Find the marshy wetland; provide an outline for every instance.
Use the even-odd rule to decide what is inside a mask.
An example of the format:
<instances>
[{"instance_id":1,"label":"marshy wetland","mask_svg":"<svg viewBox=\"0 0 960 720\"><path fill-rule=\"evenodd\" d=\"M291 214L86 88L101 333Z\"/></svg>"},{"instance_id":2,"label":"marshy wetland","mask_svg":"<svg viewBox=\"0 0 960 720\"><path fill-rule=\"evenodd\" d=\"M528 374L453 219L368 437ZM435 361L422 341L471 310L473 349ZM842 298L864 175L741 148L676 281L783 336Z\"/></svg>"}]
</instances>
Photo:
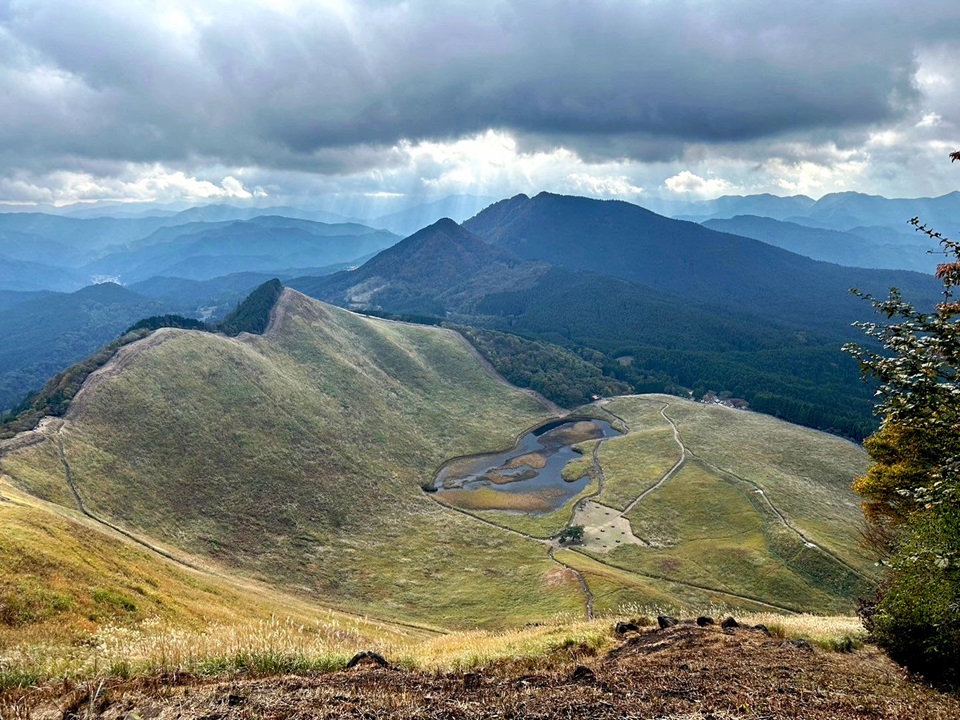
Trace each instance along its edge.
<instances>
[{"instance_id":1,"label":"marshy wetland","mask_svg":"<svg viewBox=\"0 0 960 720\"><path fill-rule=\"evenodd\" d=\"M621 435L609 422L590 418L567 418L542 425L522 436L510 450L457 458L444 464L438 473L431 488L451 504L476 508L478 502L486 508L521 512L544 513L559 509L583 491L590 481L591 463L582 463L585 447L596 441Z\"/></svg>"}]
</instances>

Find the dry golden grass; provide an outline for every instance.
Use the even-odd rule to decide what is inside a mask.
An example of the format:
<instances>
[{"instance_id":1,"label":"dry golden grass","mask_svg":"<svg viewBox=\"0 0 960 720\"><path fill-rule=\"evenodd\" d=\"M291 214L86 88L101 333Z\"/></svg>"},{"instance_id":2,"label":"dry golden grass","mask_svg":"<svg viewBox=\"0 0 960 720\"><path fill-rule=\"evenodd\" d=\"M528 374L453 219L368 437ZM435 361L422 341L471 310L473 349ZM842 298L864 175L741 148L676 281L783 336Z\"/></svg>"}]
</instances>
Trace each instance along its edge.
<instances>
[{"instance_id":1,"label":"dry golden grass","mask_svg":"<svg viewBox=\"0 0 960 720\"><path fill-rule=\"evenodd\" d=\"M243 671L271 674L342 669L356 652L374 650L403 668L429 672L463 671L507 661L536 660L566 649L571 654L594 655L613 646L617 639L613 631L616 620L627 619L649 627L657 614L678 614L676 608L651 606L629 606L614 614L586 622L560 617L551 622L507 631L461 631L423 639L403 638L393 628L383 625L380 639L372 631L377 627L330 612L323 620L301 622L288 618L272 617L235 624L216 623L200 628L177 627L158 619L142 623L139 627L107 626L90 635L85 642L69 645L38 642L10 648L0 657L0 677L8 687L25 678L37 682L104 677L125 678L186 672L197 675L220 675ZM866 633L857 618L777 615L768 613L736 615L742 626L765 625L774 637L806 641L823 649L847 652L861 648ZM710 606L680 617L707 614L719 620L730 614L726 607Z\"/></svg>"},{"instance_id":2,"label":"dry golden grass","mask_svg":"<svg viewBox=\"0 0 960 720\"><path fill-rule=\"evenodd\" d=\"M866 639L867 632L859 618L850 616L821 616L804 614L798 615L787 615L768 613L750 613L742 617L743 622L754 625L761 624L766 626L774 636L790 639L805 640L812 644L828 650L848 651L860 647Z\"/></svg>"},{"instance_id":3,"label":"dry golden grass","mask_svg":"<svg viewBox=\"0 0 960 720\"><path fill-rule=\"evenodd\" d=\"M172 672L128 680L103 673L84 682L0 691L0 713L5 717L33 717L47 714L110 718L174 716L188 720L216 717L388 718L426 720L434 718L575 717L609 720L631 717L688 719L777 717L807 720L951 719L960 716L960 700L913 681L876 650L834 643L832 653L787 640L815 635L826 641L856 627L850 619L799 617L786 622L779 615L740 616L741 629L699 628L689 622L663 630L648 626L615 638L612 618L588 622L556 622L504 632L464 632L431 639L406 649L382 647L390 668L380 668L368 661L346 672L322 672L342 668L346 660L335 638L314 639L280 622L249 628L249 635L227 633L223 638L199 641L214 656L202 659L191 647L181 652L181 665L197 668L194 673ZM180 640L174 639L159 648L152 642L144 646L148 654L162 652L174 658ZM760 622L771 628L771 633L747 626Z\"/></svg>"},{"instance_id":4,"label":"dry golden grass","mask_svg":"<svg viewBox=\"0 0 960 720\"><path fill-rule=\"evenodd\" d=\"M546 457L541 453L535 452L518 456L510 460L503 466L507 469L515 469L526 465L535 469L542 469L546 464Z\"/></svg>"},{"instance_id":5,"label":"dry golden grass","mask_svg":"<svg viewBox=\"0 0 960 720\"><path fill-rule=\"evenodd\" d=\"M502 632L459 632L436 637L411 646L399 655L398 661L402 666L433 672L447 672L477 668L505 661L541 658L562 649L593 654L612 645L614 641L611 622L607 621L578 621L560 619L551 623Z\"/></svg>"},{"instance_id":6,"label":"dry golden grass","mask_svg":"<svg viewBox=\"0 0 960 720\"><path fill-rule=\"evenodd\" d=\"M528 513L545 513L551 511L553 498L547 490L537 493L520 493L499 491L488 487L483 487L475 490L447 490L437 496L439 501L461 509L477 511L488 510L514 511Z\"/></svg>"}]
</instances>

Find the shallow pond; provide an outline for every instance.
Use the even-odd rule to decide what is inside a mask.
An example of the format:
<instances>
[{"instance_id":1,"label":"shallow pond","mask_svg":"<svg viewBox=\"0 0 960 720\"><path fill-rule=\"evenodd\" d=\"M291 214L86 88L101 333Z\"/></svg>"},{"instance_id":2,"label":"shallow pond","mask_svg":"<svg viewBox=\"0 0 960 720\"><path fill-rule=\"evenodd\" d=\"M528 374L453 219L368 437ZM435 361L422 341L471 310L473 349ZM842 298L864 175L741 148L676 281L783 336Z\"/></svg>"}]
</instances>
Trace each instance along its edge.
<instances>
[{"instance_id":1,"label":"shallow pond","mask_svg":"<svg viewBox=\"0 0 960 720\"><path fill-rule=\"evenodd\" d=\"M572 460L582 456L572 448L579 443L612 437L620 434L609 422L587 418L571 418L545 424L523 436L511 450L456 459L444 465L433 483L433 490L442 493L454 491L458 494L485 488L500 493L520 494L537 497L536 512L557 510L583 490L590 481L587 473L569 482L562 477L563 468ZM522 503L503 502L501 509L520 508Z\"/></svg>"}]
</instances>

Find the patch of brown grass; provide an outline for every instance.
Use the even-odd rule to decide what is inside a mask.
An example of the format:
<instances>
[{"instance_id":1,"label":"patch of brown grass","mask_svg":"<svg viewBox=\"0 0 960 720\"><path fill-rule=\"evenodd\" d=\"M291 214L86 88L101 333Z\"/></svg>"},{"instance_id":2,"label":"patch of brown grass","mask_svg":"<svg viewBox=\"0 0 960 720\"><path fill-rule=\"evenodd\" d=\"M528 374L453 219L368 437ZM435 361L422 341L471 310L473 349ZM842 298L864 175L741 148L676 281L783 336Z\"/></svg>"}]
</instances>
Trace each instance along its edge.
<instances>
[{"instance_id":1,"label":"patch of brown grass","mask_svg":"<svg viewBox=\"0 0 960 720\"><path fill-rule=\"evenodd\" d=\"M579 421L570 425L557 428L545 433L541 438L541 442L556 442L559 444L572 445L601 438L602 432L599 426L589 421Z\"/></svg>"},{"instance_id":2,"label":"patch of brown grass","mask_svg":"<svg viewBox=\"0 0 960 720\"><path fill-rule=\"evenodd\" d=\"M641 630L606 654L587 630L579 637L540 628L529 629L549 651L546 658L532 658L514 650L515 637L505 636L486 664L432 671L405 669L404 659L387 669L364 663L349 671L268 678L240 677L217 681L166 678L72 686L7 694L0 703L4 718L73 708L102 718L176 716L185 720L204 717L421 718L586 718L600 720L629 717L689 719L720 718L770 718L815 720L856 719L943 719L960 717L960 700L913 681L872 647L854 654L827 653L781 640L757 630L724 631L685 625L663 630ZM462 657L456 638L438 639L437 643L452 642Z\"/></svg>"},{"instance_id":3,"label":"patch of brown grass","mask_svg":"<svg viewBox=\"0 0 960 720\"><path fill-rule=\"evenodd\" d=\"M469 510L493 510L516 511L535 513L549 512L554 504L550 501L558 495L551 495L549 490L536 493L520 493L502 492L486 487L474 490L448 490L436 495L437 499L454 507Z\"/></svg>"},{"instance_id":4,"label":"patch of brown grass","mask_svg":"<svg viewBox=\"0 0 960 720\"><path fill-rule=\"evenodd\" d=\"M525 465L535 469L542 469L546 464L546 457L541 453L534 452L516 457L508 461L503 467L507 469L516 469Z\"/></svg>"}]
</instances>

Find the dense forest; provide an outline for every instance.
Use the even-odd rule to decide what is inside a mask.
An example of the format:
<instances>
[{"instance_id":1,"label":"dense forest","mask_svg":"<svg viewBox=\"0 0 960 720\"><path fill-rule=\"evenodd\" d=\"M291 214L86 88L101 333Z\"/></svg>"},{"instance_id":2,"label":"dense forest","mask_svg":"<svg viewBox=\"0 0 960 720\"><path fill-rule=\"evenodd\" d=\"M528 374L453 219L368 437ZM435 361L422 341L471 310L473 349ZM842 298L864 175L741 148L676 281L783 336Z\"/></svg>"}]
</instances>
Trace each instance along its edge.
<instances>
[{"instance_id":1,"label":"dense forest","mask_svg":"<svg viewBox=\"0 0 960 720\"><path fill-rule=\"evenodd\" d=\"M283 290L283 284L277 279L272 279L256 288L246 299L216 327L218 331L230 336L236 336L243 332L255 334L262 334L269 324L271 313Z\"/></svg>"},{"instance_id":2,"label":"dense forest","mask_svg":"<svg viewBox=\"0 0 960 720\"><path fill-rule=\"evenodd\" d=\"M591 402L594 396L611 396L633 392L633 386L605 375L599 364L606 360L601 353L582 350L580 355L552 344L524 339L516 335L466 326L452 326L466 337L489 362L510 382L520 387L533 389L562 407L571 408Z\"/></svg>"}]
</instances>

